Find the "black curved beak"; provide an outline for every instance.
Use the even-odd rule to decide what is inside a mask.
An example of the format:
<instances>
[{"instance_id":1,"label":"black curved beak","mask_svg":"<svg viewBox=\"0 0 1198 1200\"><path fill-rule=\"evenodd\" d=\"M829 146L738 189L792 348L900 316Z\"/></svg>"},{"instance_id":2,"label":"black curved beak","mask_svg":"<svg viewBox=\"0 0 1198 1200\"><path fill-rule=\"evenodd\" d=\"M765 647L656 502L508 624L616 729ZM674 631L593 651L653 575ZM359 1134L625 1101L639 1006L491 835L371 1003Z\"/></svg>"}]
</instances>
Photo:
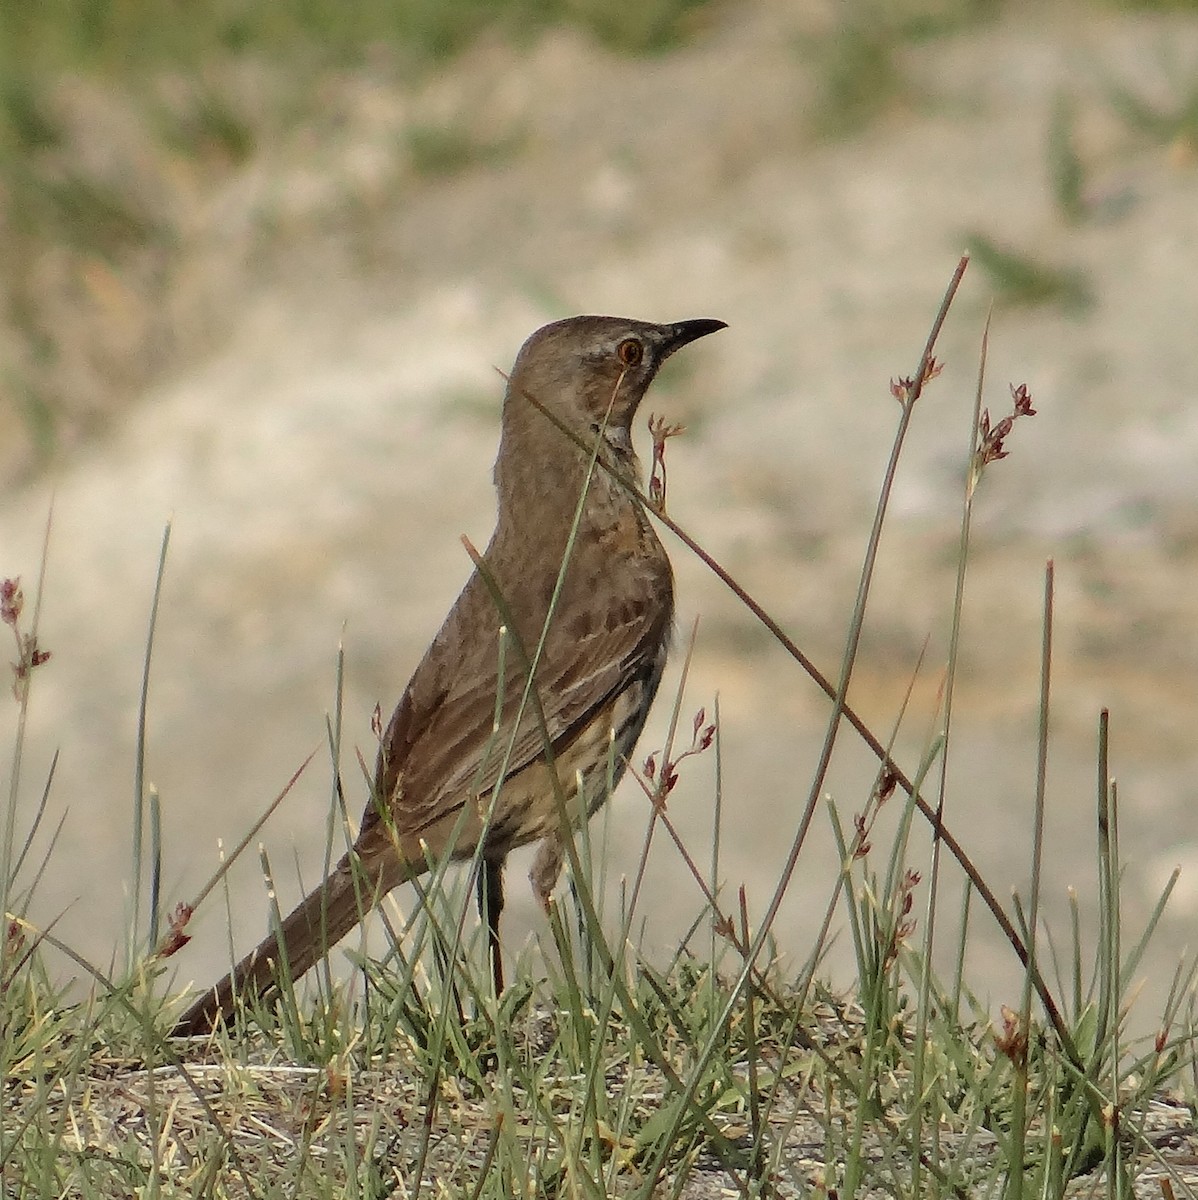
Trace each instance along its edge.
<instances>
[{"instance_id":1,"label":"black curved beak","mask_svg":"<svg viewBox=\"0 0 1198 1200\"><path fill-rule=\"evenodd\" d=\"M725 322L714 319L693 319L662 326L664 336L661 348L661 355L663 359L682 347L698 339L728 327Z\"/></svg>"}]
</instances>

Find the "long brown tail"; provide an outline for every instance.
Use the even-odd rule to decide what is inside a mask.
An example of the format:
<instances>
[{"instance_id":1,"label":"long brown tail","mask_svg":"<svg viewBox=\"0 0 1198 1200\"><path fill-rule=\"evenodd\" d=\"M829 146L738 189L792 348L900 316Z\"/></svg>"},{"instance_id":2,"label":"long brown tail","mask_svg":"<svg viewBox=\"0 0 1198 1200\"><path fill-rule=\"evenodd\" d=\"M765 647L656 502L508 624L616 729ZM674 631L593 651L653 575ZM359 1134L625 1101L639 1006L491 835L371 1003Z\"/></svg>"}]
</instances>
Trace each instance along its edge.
<instances>
[{"instance_id":1,"label":"long brown tail","mask_svg":"<svg viewBox=\"0 0 1198 1200\"><path fill-rule=\"evenodd\" d=\"M321 885L301 901L281 925L278 934L270 934L225 977L201 995L176 1024L172 1032L175 1037L205 1033L224 1021L233 1011L235 998L266 997L276 990L276 972L282 969L281 942L286 952L286 968L291 978L297 980L348 933L400 879L373 879L358 857L347 854Z\"/></svg>"}]
</instances>

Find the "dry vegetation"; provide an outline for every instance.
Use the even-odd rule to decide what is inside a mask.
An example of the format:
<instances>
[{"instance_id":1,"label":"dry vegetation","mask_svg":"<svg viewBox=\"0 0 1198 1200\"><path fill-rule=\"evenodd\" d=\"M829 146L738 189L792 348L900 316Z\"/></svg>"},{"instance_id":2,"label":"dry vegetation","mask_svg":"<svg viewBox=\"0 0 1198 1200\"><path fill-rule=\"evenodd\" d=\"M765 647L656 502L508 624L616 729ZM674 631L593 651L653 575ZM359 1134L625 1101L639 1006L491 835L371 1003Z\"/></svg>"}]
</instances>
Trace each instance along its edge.
<instances>
[{"instance_id":1,"label":"dry vegetation","mask_svg":"<svg viewBox=\"0 0 1198 1200\"><path fill-rule=\"evenodd\" d=\"M641 954L638 912L596 913L585 862L508 994L492 997L478 931L458 932L470 887L448 882L416 913L393 912L394 953L384 965L363 965L346 990L320 987L207 1042L174 1043L162 1035L178 1006L153 953L160 913L136 924L119 969L76 962L91 994L81 1002L46 965L55 932L27 918L43 870L26 841L44 814L17 800L41 788L20 777L25 711L43 657L33 607L10 582L0 595L18 674L1 872L6 928L0 956L0 1181L12 1196L390 1196L1187 1195L1198 1189L1191 966L1180 968L1155 1037L1129 1043L1123 1022L1159 909L1143 936L1121 924L1117 794L1104 761L1098 767L1102 939L1088 956L1075 929L1035 951L1037 890L1013 905L977 889L968 912L939 915L942 937L959 937L961 963L973 926L1002 910L1012 953L1030 963L1023 1001L997 1028L972 998L967 975L939 980L928 965L934 907L914 910L909 828L926 819L889 766L851 819L829 812L840 842L843 876L828 903L847 929L859 968L849 996L832 996L817 982L823 943L798 967L775 962L768 921L716 887L669 964ZM354 72L381 72L395 86L490 30L481 5L400 5L412 20L391 45L380 24L385 8L358 4L367 36L346 38L340 21L314 26L249 15L168 36L159 11L96 3L79 31L47 2L45 26L4 9L0 151L4 392L0 423L0 482L26 476L71 442L111 423L144 380L216 335L222 290L263 270L313 227L346 220L341 197L284 200L268 183L278 133L336 141L338 120L359 103ZM986 15L992 4L913 7L909 24L861 21L829 50L829 133L852 127L905 90L895 46ZM624 51L655 51L702 25L706 5L657 3L630 26L622 9L593 0L566 13ZM1075 281L982 240L974 248L1012 303L1083 302ZM1020 389L978 412L972 481L1015 452L1033 400ZM430 173L513 148L456 129L409 127L407 170ZM1180 145L1193 135L1194 111L1138 111L1129 96L1127 114ZM1062 206L1082 204L1065 133L1056 148ZM907 804L892 845L871 845L875 812ZM930 357L894 394L907 411L934 373ZM552 4L528 4L509 13L512 24L566 19ZM942 743L931 744L915 780L933 795ZM864 611L853 613L844 671L847 685ZM297 89L289 78L316 61L320 86ZM959 571L965 580L972 487L966 499ZM665 796L645 838L667 836ZM146 46L146 62L124 62L127 45ZM702 880L713 849L691 850ZM823 795L817 772L808 816Z\"/></svg>"}]
</instances>

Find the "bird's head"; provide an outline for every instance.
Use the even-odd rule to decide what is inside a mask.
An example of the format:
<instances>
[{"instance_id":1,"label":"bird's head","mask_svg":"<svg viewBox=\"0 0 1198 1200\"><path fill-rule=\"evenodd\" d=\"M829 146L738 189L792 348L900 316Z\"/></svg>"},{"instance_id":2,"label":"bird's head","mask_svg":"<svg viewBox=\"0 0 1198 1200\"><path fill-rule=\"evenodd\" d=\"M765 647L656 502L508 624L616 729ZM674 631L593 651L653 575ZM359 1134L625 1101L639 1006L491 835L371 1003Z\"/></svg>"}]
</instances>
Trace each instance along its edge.
<instances>
[{"instance_id":1,"label":"bird's head","mask_svg":"<svg viewBox=\"0 0 1198 1200\"><path fill-rule=\"evenodd\" d=\"M683 346L725 327L725 323L714 319L698 319L662 324L604 316L576 316L544 326L529 337L516 359L505 403L504 430L528 427L530 423L548 424L527 398L535 398L575 432L590 441L601 432L615 449L631 451L630 427L643 396L664 361Z\"/></svg>"}]
</instances>

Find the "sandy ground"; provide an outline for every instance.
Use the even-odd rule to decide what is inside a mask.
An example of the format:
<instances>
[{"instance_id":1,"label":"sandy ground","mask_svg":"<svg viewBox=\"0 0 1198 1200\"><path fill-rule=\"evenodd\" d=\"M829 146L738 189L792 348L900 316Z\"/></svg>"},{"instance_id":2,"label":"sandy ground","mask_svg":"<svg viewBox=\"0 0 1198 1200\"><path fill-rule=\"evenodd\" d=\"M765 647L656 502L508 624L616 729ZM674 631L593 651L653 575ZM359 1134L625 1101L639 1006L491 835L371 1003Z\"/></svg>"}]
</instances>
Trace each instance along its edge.
<instances>
[{"instance_id":1,"label":"sandy ground","mask_svg":"<svg viewBox=\"0 0 1198 1200\"><path fill-rule=\"evenodd\" d=\"M813 72L795 42L784 4L730 10L690 47L649 62L615 58L560 32L521 52L485 46L413 95L361 81L342 92L335 135L279 141L214 201L207 220L232 238L266 206L305 230L285 266L259 278L243 264L221 297L224 336L211 355L153 387L106 442L80 447L52 478L0 497L0 571L33 581L51 493L54 523L41 631L55 658L38 676L22 785L22 814L32 811L53 751L62 752L49 808L68 817L32 915L102 962L118 939L126 903L137 690L163 524L173 525L151 688L148 775L163 797L166 883L173 898L188 898L311 749L323 747L339 641L346 648L345 743L371 757L370 710L390 707L469 569L457 535L486 540L502 369L533 327L567 313L596 310L661 320L713 315L730 323L661 379L647 406L689 426L670 446L670 510L834 673L897 411L888 380L913 370L942 291L971 230L1085 275L1089 307L999 308L992 327L987 404L1005 413L1010 382L1028 383L1040 415L1020 425L979 494L949 778L948 817L1003 897L1027 887L1044 561L1055 559L1057 584L1046 894L1059 931L1067 887L1094 901L1094 736L1100 706L1111 708L1122 801L1126 913L1136 929L1176 863L1184 872L1152 957L1138 1024L1146 1028L1198 910L1197 721L1198 173L1182 148L1139 141L1108 104L1111 79L1175 100L1198 60L1196 23L1107 14L1040 24L1030 18L925 44L905 60L918 93L860 136L822 143L810 136ZM925 637L930 651L899 748L913 767L928 728L947 641L959 530L962 468L990 281L972 269L940 342L946 369L921 402L896 485L852 699L883 734L891 726ZM727 897L744 881L755 912L764 908L806 796L828 706L700 564L676 546L681 631L701 619L683 713L719 698L722 717L723 879ZM321 755L264 834L287 900L319 874L330 780ZM413 180L400 134L410 121L462 124L481 140L514 137L514 149L441 180ZM837 873L822 815L781 915L782 949L804 955ZM1070 225L1053 202L1045 143L1059 94L1076 97L1088 219ZM656 850L644 903L650 943L667 947L700 904L676 853ZM714 760L689 762L670 810L701 855L710 841ZM224 910L213 901L198 913L180 979L207 980L227 958ZM648 811L629 785L612 807L610 875L634 870ZM1011 955L979 917L973 967L988 1004L1012 996ZM846 733L827 789L846 816L862 808L872 768ZM255 943L267 918L253 854L232 879L238 946ZM511 946L541 925L523 886L512 882ZM661 743L669 702L661 701L641 749ZM323 211L362 212L320 234ZM843 979L847 942L829 968Z\"/></svg>"}]
</instances>

